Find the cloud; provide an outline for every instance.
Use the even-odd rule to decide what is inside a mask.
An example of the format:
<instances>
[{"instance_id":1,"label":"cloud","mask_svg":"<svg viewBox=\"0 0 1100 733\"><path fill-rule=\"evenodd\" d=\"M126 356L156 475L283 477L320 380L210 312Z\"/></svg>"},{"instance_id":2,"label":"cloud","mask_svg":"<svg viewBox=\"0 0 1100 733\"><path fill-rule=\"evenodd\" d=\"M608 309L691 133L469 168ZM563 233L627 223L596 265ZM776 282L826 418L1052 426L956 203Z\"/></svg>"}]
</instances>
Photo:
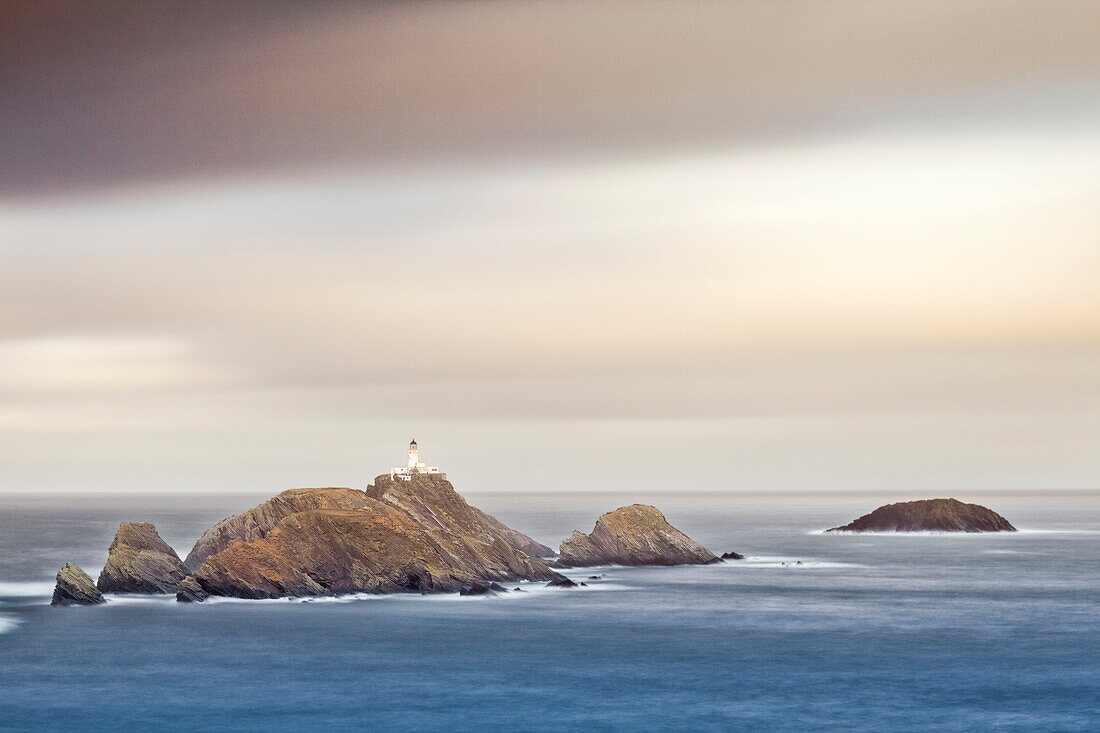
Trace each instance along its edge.
<instances>
[{"instance_id":1,"label":"cloud","mask_svg":"<svg viewBox=\"0 0 1100 733\"><path fill-rule=\"evenodd\" d=\"M372 3L314 3L307 9L253 2L180 7L177 3L34 3L34 10L9 4L0 20L0 156L0 195L24 196L137 182L305 170L322 164L409 165L445 160L543 159L617 151L628 158L652 150L707 149L728 144L860 129L886 122L983 116L1094 115L1100 102L1100 8L1087 0L973 2L869 3L862 0L749 2Z\"/></svg>"},{"instance_id":2,"label":"cloud","mask_svg":"<svg viewBox=\"0 0 1100 733\"><path fill-rule=\"evenodd\" d=\"M224 381L224 373L197 358L193 347L180 339L161 337L121 337L56 336L0 341L0 396L67 395L84 392L165 390L183 387L207 386Z\"/></svg>"}]
</instances>

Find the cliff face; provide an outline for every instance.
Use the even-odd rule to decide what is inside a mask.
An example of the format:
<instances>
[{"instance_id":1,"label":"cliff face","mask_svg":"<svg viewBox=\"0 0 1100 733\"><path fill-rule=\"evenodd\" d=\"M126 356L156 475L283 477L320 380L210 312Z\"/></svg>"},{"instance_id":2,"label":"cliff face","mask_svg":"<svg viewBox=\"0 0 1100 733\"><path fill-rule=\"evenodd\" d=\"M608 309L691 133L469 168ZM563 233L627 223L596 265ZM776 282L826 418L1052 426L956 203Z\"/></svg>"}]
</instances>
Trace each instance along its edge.
<instances>
[{"instance_id":1,"label":"cliff face","mask_svg":"<svg viewBox=\"0 0 1100 733\"><path fill-rule=\"evenodd\" d=\"M1003 516L981 505L964 503L952 498L911 501L886 505L843 526L826 530L830 532L912 532L931 531L976 533L981 532L1012 532L1016 530Z\"/></svg>"},{"instance_id":2,"label":"cliff face","mask_svg":"<svg viewBox=\"0 0 1100 733\"><path fill-rule=\"evenodd\" d=\"M593 532L587 535L577 531L562 543L557 564L562 567L573 567L614 564L621 565L657 565L704 564L718 561L718 557L695 542L667 522L662 513L650 505L634 504L603 515L597 520Z\"/></svg>"},{"instance_id":3,"label":"cliff face","mask_svg":"<svg viewBox=\"0 0 1100 733\"><path fill-rule=\"evenodd\" d=\"M552 580L561 577L541 561L515 549L500 531L490 528L479 511L469 506L445 479L419 476L408 482L391 481L388 475L379 477L367 491L319 489L323 496L309 498L307 489L296 490L293 499L301 505L333 499L333 492L352 492L338 495L337 501L353 501L356 507L311 509L286 514L261 536L243 542L227 538L226 547L206 558L176 596L180 600L202 600L206 594L248 598L321 595L358 592L456 591L476 581ZM249 528L257 534L274 513L263 505L221 523L219 527ZM279 511L284 511L287 502L278 502Z\"/></svg>"},{"instance_id":4,"label":"cliff face","mask_svg":"<svg viewBox=\"0 0 1100 733\"><path fill-rule=\"evenodd\" d=\"M71 563L65 563L57 574L51 605L58 606L104 604L106 601L89 576L79 567Z\"/></svg>"},{"instance_id":5,"label":"cliff face","mask_svg":"<svg viewBox=\"0 0 1100 733\"><path fill-rule=\"evenodd\" d=\"M110 547L107 561L98 579L97 586L101 592L126 593L175 593L179 584L189 573L174 550L160 538L154 525L149 523L122 523Z\"/></svg>"},{"instance_id":6,"label":"cliff face","mask_svg":"<svg viewBox=\"0 0 1100 733\"><path fill-rule=\"evenodd\" d=\"M225 549L232 540L249 541L263 538L284 518L293 514L314 509L355 509L365 507L368 498L363 491L349 488L317 488L313 489L290 489L263 503L245 512L223 520L202 535L183 563L193 572L209 557Z\"/></svg>"},{"instance_id":7,"label":"cliff face","mask_svg":"<svg viewBox=\"0 0 1100 733\"><path fill-rule=\"evenodd\" d=\"M533 557L547 557L555 554L552 549L515 530L508 527L492 516L468 504L446 479L430 475L415 476L410 481L394 480L386 474L377 477L372 485L365 490L368 495L397 507L414 518L424 527L430 531L441 529L466 535L500 539L513 548Z\"/></svg>"}]
</instances>

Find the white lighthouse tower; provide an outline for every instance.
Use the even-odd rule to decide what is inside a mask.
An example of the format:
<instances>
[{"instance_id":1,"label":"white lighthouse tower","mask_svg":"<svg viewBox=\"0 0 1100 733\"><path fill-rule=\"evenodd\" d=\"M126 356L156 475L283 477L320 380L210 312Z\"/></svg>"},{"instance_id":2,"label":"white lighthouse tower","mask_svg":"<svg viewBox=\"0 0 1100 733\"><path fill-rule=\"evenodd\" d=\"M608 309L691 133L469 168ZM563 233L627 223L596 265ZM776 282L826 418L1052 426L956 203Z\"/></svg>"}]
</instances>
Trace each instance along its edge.
<instances>
[{"instance_id":1,"label":"white lighthouse tower","mask_svg":"<svg viewBox=\"0 0 1100 733\"><path fill-rule=\"evenodd\" d=\"M428 466L419 460L419 451L417 443L414 438L409 444L407 465L404 467L396 467L391 469L390 478L399 480L410 481L414 475L421 475L426 474L436 476L445 479L447 475L440 471L438 467Z\"/></svg>"}]
</instances>

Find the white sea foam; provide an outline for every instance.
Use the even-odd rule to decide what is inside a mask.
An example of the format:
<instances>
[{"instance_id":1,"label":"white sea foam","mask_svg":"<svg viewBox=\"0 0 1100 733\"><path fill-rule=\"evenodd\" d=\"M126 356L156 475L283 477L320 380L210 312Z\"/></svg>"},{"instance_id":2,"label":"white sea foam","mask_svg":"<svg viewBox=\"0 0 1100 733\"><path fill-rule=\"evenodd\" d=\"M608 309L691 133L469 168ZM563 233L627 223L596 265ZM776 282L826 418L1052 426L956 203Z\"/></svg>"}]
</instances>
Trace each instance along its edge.
<instances>
[{"instance_id":1,"label":"white sea foam","mask_svg":"<svg viewBox=\"0 0 1100 733\"><path fill-rule=\"evenodd\" d=\"M952 531L830 531L823 529L808 531L808 535L856 537L879 537L912 538L926 537L933 538L976 538L1009 537L1028 530L1020 530L1016 533L1010 532L974 532Z\"/></svg>"},{"instance_id":2,"label":"white sea foam","mask_svg":"<svg viewBox=\"0 0 1100 733\"><path fill-rule=\"evenodd\" d=\"M1034 534L1059 534L1082 535L1095 535L1100 534L1100 529L1046 529L1018 528L1018 533L1027 535Z\"/></svg>"},{"instance_id":3,"label":"white sea foam","mask_svg":"<svg viewBox=\"0 0 1100 733\"><path fill-rule=\"evenodd\" d=\"M120 604L124 605L175 602L175 595L163 594L104 594L105 600L110 604Z\"/></svg>"},{"instance_id":4,"label":"white sea foam","mask_svg":"<svg viewBox=\"0 0 1100 733\"><path fill-rule=\"evenodd\" d=\"M860 564L835 561L817 560L810 560L794 557L772 556L749 556L742 560L732 560L724 563L711 565L706 567L717 567L737 569L767 569L772 568L795 569L825 569L848 568L862 568L867 566Z\"/></svg>"},{"instance_id":5,"label":"white sea foam","mask_svg":"<svg viewBox=\"0 0 1100 733\"><path fill-rule=\"evenodd\" d=\"M52 581L20 581L14 582L4 581L0 581L0 597L51 597L55 583Z\"/></svg>"},{"instance_id":6,"label":"white sea foam","mask_svg":"<svg viewBox=\"0 0 1100 733\"><path fill-rule=\"evenodd\" d=\"M0 635L14 630L18 626L20 622L18 619L6 616L0 616Z\"/></svg>"}]
</instances>

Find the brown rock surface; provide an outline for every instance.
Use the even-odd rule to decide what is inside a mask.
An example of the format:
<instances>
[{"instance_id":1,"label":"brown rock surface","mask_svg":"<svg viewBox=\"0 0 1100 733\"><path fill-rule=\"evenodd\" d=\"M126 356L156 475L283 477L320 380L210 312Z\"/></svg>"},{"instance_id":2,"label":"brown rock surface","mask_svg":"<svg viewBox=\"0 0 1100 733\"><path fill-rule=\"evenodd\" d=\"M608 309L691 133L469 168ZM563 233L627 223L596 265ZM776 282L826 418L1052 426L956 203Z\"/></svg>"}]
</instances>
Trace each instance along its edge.
<instances>
[{"instance_id":1,"label":"brown rock surface","mask_svg":"<svg viewBox=\"0 0 1100 733\"><path fill-rule=\"evenodd\" d=\"M201 586L194 576L192 575L181 581L177 589L176 598L178 602L201 602L207 599L209 595Z\"/></svg>"},{"instance_id":2,"label":"brown rock surface","mask_svg":"<svg viewBox=\"0 0 1100 733\"><path fill-rule=\"evenodd\" d=\"M919 532L926 531L975 533L986 532L1012 532L1017 531L1003 516L981 505L965 503L952 498L922 500L897 503L884 506L845 525L827 530L829 532Z\"/></svg>"},{"instance_id":3,"label":"brown rock surface","mask_svg":"<svg viewBox=\"0 0 1100 733\"><path fill-rule=\"evenodd\" d=\"M663 514L652 505L634 504L603 515L597 520L593 532L587 535L577 531L562 543L557 564L561 567L577 567L614 564L621 565L657 565L704 564L718 561L717 556L699 545L667 522Z\"/></svg>"},{"instance_id":4,"label":"brown rock surface","mask_svg":"<svg viewBox=\"0 0 1100 733\"><path fill-rule=\"evenodd\" d=\"M206 558L228 547L231 540L248 541L263 538L285 517L300 512L317 509L355 509L365 506L367 497L362 490L347 488L299 488L287 490L251 509L223 520L202 535L196 543L184 562L190 570L195 571Z\"/></svg>"},{"instance_id":5,"label":"brown rock surface","mask_svg":"<svg viewBox=\"0 0 1100 733\"><path fill-rule=\"evenodd\" d=\"M428 475L415 476L409 481L391 479L388 474L379 476L366 490L367 494L401 509L416 519L427 529L431 531L441 528L469 535L492 536L501 539L513 548L533 557L547 557L555 554L552 549L505 525L494 517L468 504L449 481L438 476Z\"/></svg>"},{"instance_id":6,"label":"brown rock surface","mask_svg":"<svg viewBox=\"0 0 1100 733\"><path fill-rule=\"evenodd\" d=\"M175 593L179 584L189 573L174 550L161 539L153 524L123 522L120 527L110 548L107 561L98 578L97 587L102 593Z\"/></svg>"},{"instance_id":7,"label":"brown rock surface","mask_svg":"<svg viewBox=\"0 0 1100 733\"><path fill-rule=\"evenodd\" d=\"M321 595L361 592L379 593L405 591L458 591L478 581L549 580L561 577L544 563L514 548L500 531L490 528L479 511L470 507L444 478L423 476L409 482L393 481L387 475L379 477L367 491L322 489L317 492L349 491L337 500L355 502L355 509L324 508L288 513L261 536L247 541L229 541L223 550L207 557L177 597L181 600L201 600L201 594L254 598ZM272 514L271 501L218 526L259 528ZM303 503L312 501L299 490L293 500Z\"/></svg>"},{"instance_id":8,"label":"brown rock surface","mask_svg":"<svg viewBox=\"0 0 1100 733\"><path fill-rule=\"evenodd\" d=\"M102 594L96 587L91 578L78 566L72 563L65 563L57 574L51 605L58 606L102 604L106 602Z\"/></svg>"}]
</instances>

